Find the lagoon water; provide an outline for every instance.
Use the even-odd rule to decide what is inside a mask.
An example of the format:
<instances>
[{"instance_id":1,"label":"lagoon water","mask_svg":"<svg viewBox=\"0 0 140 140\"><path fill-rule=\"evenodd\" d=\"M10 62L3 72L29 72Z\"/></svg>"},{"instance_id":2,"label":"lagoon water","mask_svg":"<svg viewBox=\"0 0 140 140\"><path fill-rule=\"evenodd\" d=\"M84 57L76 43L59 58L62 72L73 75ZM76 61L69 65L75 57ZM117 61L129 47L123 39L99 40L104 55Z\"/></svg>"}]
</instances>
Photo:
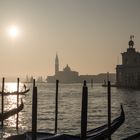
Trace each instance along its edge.
<instances>
[{"instance_id":1,"label":"lagoon water","mask_svg":"<svg viewBox=\"0 0 140 140\"><path fill-rule=\"evenodd\" d=\"M120 114L120 104L123 104L126 117L125 123L112 135L112 140L118 140L126 137L140 131L140 91L129 90L123 89L118 89L112 86L111 90L112 102L112 120ZM58 133L75 134L80 133L81 99L82 88L82 84L59 84L59 98L58 112L59 110L58 119ZM54 127L55 95L55 84L41 83L37 83L38 91L38 131L49 132L54 132ZM88 110L88 129L95 128L106 123L107 123L107 88L100 85L102 84L94 84L93 89L88 83L88 89L89 93L88 98L89 98L88 105L89 105ZM31 107L32 99L32 84L27 84L27 87L31 88L30 92L25 95L27 96L19 96L22 97L24 101L24 108L19 114L19 129L18 133L23 133L27 131L31 130L32 110L31 112L32 105ZM15 126L16 122L16 116L12 116L4 122L4 129L0 131L1 135L1 139L6 137L17 133ZM17 106L16 105L16 96L10 96L3 98L5 99L4 104L5 102L5 111ZM12 87L16 87L16 83L14 83ZM1 99L0 102L1 105Z\"/></svg>"}]
</instances>

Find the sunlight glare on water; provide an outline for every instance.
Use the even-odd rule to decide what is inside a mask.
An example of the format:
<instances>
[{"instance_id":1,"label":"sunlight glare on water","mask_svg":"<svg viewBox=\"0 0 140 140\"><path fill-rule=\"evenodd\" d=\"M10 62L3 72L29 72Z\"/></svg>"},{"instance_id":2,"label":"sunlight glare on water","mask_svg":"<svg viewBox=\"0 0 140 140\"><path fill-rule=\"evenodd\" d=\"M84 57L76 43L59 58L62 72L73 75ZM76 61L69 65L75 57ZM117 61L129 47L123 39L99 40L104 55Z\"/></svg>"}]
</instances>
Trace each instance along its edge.
<instances>
[{"instance_id":1,"label":"sunlight glare on water","mask_svg":"<svg viewBox=\"0 0 140 140\"><path fill-rule=\"evenodd\" d=\"M60 84L59 87L58 110L58 133L70 134L74 135L80 133L81 98L82 92L82 84ZM139 91L123 89L119 89L115 87L111 89L112 104L111 111L112 120L117 117L120 113L120 103L123 103L123 105L126 117L124 124L112 135L112 140L117 140L122 139L128 136L140 131L139 122L140 124L140 105L139 107L140 101L140 96ZM54 133L54 129L55 107L55 84L41 83L35 83L38 88L38 115L37 117L38 125L37 127L39 132L47 132ZM88 130L101 126L107 123L107 91L106 87L103 87L99 84L95 84L92 89L89 85L88 88ZM26 84L27 87L31 89L26 95L20 95L20 98L23 98L24 105L24 109L19 113L19 127L20 133L25 133L23 132L31 131L32 113L32 84ZM15 129L16 123L16 114L4 121L5 129L3 135L4 139L8 136L17 134L16 127ZM4 96L5 100L4 102L5 104L4 111L8 110L11 108L16 107L17 95L12 95L8 96ZM17 83L9 85L11 86L14 85L11 89L16 90ZM19 90L24 90L22 83Z\"/></svg>"},{"instance_id":2,"label":"sunlight glare on water","mask_svg":"<svg viewBox=\"0 0 140 140\"><path fill-rule=\"evenodd\" d=\"M10 83L6 83L5 86L5 92L13 92L17 91L17 83L13 82L8 82ZM23 88L23 83L19 83L19 91L25 90Z\"/></svg>"},{"instance_id":3,"label":"sunlight glare on water","mask_svg":"<svg viewBox=\"0 0 140 140\"><path fill-rule=\"evenodd\" d=\"M4 96L4 112L8 111L14 108L17 108L17 96L15 95L11 95L7 96ZM10 117L4 121L4 126L6 126L7 131L10 127L10 132L12 127L14 131L16 127L16 119L17 115L14 115ZM7 82L9 83L5 83L4 88L4 92L11 92L9 93L13 92L16 92L17 90L17 83L15 82ZM19 92L22 91L26 90L24 88L24 87L23 83L19 83ZM19 122L21 121L22 115L22 113L19 113L20 117L19 118ZM22 96L19 96L19 103L20 105L21 101ZM7 134L5 133L6 136L9 136L8 132ZM20 127L22 127L20 122L19 126ZM1 105L0 108L1 110Z\"/></svg>"}]
</instances>

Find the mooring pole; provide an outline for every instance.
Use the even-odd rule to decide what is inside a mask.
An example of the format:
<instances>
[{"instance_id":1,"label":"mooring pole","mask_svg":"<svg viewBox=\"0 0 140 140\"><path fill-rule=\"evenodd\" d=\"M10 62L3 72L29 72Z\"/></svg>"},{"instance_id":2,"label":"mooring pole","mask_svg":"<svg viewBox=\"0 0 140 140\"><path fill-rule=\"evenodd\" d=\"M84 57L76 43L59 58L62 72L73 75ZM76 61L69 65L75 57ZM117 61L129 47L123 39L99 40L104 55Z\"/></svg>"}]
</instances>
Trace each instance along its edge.
<instances>
[{"instance_id":1,"label":"mooring pole","mask_svg":"<svg viewBox=\"0 0 140 140\"><path fill-rule=\"evenodd\" d=\"M2 83L2 94L1 101L2 99L1 104L1 109L2 115L3 117L4 109L4 90L5 78L3 76ZM3 118L1 122L1 125L2 129L4 124L3 123Z\"/></svg>"},{"instance_id":2,"label":"mooring pole","mask_svg":"<svg viewBox=\"0 0 140 140\"><path fill-rule=\"evenodd\" d=\"M55 134L57 134L57 130L58 122L57 124L58 116L58 90L59 84L59 80L56 80L56 90L55 103Z\"/></svg>"},{"instance_id":3,"label":"mooring pole","mask_svg":"<svg viewBox=\"0 0 140 140\"><path fill-rule=\"evenodd\" d=\"M82 94L82 103L81 118L81 140L86 140L87 126L87 120L88 106L88 89L86 85L86 81L84 81L83 89Z\"/></svg>"},{"instance_id":4,"label":"mooring pole","mask_svg":"<svg viewBox=\"0 0 140 140\"><path fill-rule=\"evenodd\" d=\"M33 87L35 87L35 79L33 79Z\"/></svg>"},{"instance_id":5,"label":"mooring pole","mask_svg":"<svg viewBox=\"0 0 140 140\"><path fill-rule=\"evenodd\" d=\"M19 78L17 78L17 109L19 106ZM16 125L16 129L18 130L19 117L19 114L17 112Z\"/></svg>"},{"instance_id":6,"label":"mooring pole","mask_svg":"<svg viewBox=\"0 0 140 140\"><path fill-rule=\"evenodd\" d=\"M108 96L108 140L111 140L111 85L109 80L108 82L108 90L107 88Z\"/></svg>"},{"instance_id":7,"label":"mooring pole","mask_svg":"<svg viewBox=\"0 0 140 140\"><path fill-rule=\"evenodd\" d=\"M32 140L36 140L37 138L37 88L35 85L33 88L32 104Z\"/></svg>"}]
</instances>

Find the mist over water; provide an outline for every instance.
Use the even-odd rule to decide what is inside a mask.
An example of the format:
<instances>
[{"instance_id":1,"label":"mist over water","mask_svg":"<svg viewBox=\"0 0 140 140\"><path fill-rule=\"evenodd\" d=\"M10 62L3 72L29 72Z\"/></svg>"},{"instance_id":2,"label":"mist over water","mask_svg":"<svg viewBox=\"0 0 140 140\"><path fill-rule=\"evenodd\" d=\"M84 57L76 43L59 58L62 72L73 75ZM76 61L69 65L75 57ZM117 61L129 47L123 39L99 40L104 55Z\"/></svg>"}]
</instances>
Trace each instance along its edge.
<instances>
[{"instance_id":1,"label":"mist over water","mask_svg":"<svg viewBox=\"0 0 140 140\"><path fill-rule=\"evenodd\" d=\"M59 101L58 108L59 106L58 112L59 110L58 119L58 133L75 134L80 133L80 126L81 106L82 84L61 84L60 82L59 89L59 95L58 99ZM140 105L139 107L140 101L140 96L139 91L121 89L111 88L112 102L112 120L117 117L120 113L120 103L123 104L126 117L125 123L112 135L112 139L115 140L127 137L127 136L135 133L140 131L139 122L140 124ZM37 83L38 91L38 131L49 132L54 132L55 100L55 84L41 83ZM107 123L107 88L103 87L99 84L95 84L92 88L88 83L88 89L89 93L88 100L89 98L88 105L88 129L95 128L104 124ZM31 130L32 110L31 112L32 106L32 84L28 84L27 87L30 87L31 90L24 96L19 96L22 97L24 102L24 108L19 114L19 133L23 133L27 131ZM10 135L17 134L15 126L16 126L16 116L12 116L4 122L3 138ZM16 95L4 97L5 101L4 100L5 106L4 110L8 110L16 106ZM1 99L0 102L1 104ZM2 134L2 129L1 132Z\"/></svg>"}]
</instances>

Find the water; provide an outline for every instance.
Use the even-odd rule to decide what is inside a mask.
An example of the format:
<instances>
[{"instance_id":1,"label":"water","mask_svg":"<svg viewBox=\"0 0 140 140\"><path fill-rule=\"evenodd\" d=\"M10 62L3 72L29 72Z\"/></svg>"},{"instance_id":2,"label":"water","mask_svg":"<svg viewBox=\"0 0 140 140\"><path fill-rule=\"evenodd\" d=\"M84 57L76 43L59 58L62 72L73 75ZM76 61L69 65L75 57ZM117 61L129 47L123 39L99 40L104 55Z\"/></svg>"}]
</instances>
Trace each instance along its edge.
<instances>
[{"instance_id":1,"label":"water","mask_svg":"<svg viewBox=\"0 0 140 140\"><path fill-rule=\"evenodd\" d=\"M140 131L140 91L120 89L114 87L111 89L112 97L112 119L116 118L120 113L120 103L123 103L126 116L126 119L124 124L112 135L112 139L115 140L121 139ZM58 133L76 134L80 133L81 99L82 88L82 84L60 84L59 89L59 101L58 128ZM54 132L54 128L55 96L55 84L39 83L41 84L37 84L38 90L38 131L49 132ZM88 103L89 105L88 116L88 129L97 127L106 123L107 123L107 89L98 84L95 84L92 89L88 84L89 95L89 99ZM29 84L26 86L31 88L30 92L25 95L27 96L19 96L22 97L25 105L23 110L19 114L19 132L17 133L22 133L31 130L31 121L32 119L31 114L32 84ZM14 134L17 134L15 127L16 125L16 116L12 116L4 122L5 125L3 130L1 130L1 139ZM16 107L16 96L9 96L5 98L5 110L11 108ZM16 84L13 84L11 89L16 89ZM21 91L22 89L22 83L21 85ZM7 86L7 91L9 88Z\"/></svg>"}]
</instances>

